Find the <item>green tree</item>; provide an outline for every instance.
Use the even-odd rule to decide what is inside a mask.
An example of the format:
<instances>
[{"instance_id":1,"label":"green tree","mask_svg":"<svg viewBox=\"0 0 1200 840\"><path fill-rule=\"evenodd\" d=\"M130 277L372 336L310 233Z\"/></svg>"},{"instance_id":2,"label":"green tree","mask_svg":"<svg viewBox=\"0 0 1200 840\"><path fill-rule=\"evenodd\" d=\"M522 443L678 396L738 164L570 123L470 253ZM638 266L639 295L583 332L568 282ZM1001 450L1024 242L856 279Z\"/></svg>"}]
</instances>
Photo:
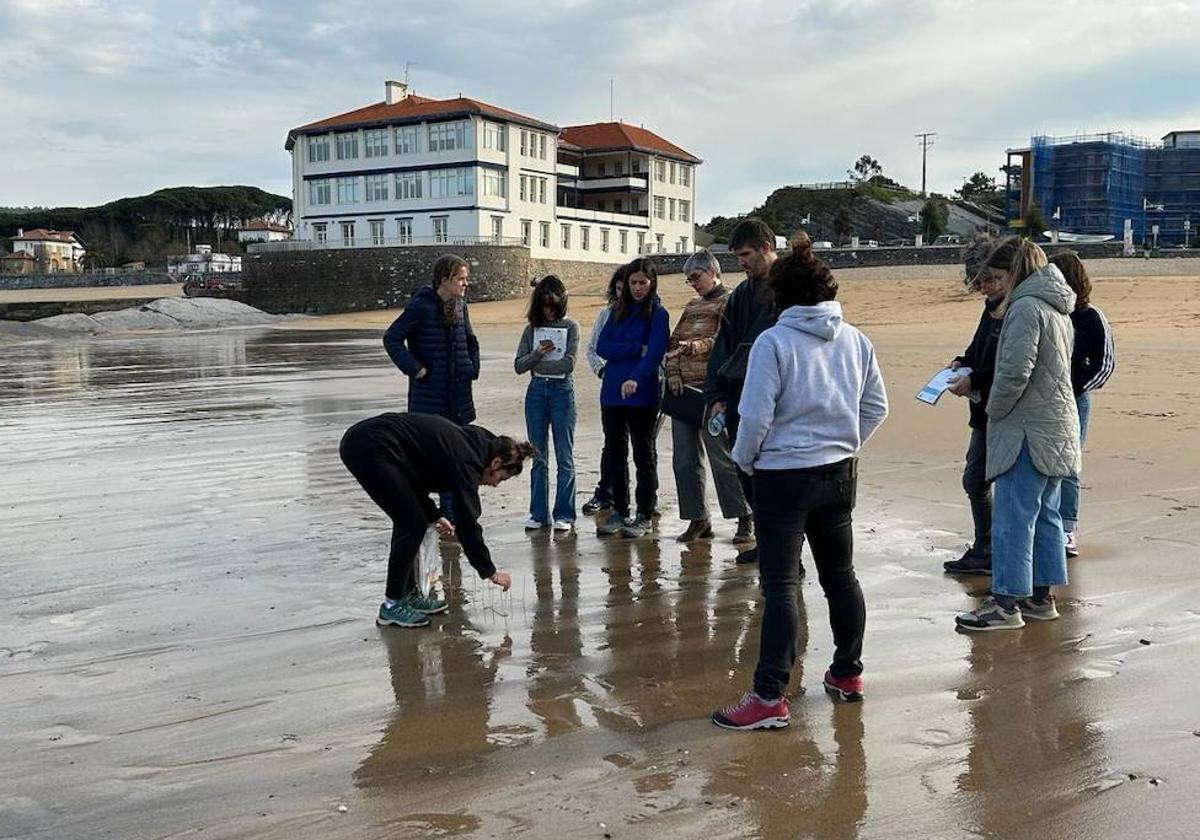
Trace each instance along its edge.
<instances>
[{"instance_id":1,"label":"green tree","mask_svg":"<svg viewBox=\"0 0 1200 840\"><path fill-rule=\"evenodd\" d=\"M855 163L852 170L848 170L848 174L855 180L861 182L869 182L877 176L882 175L882 168L878 161L872 157L864 154Z\"/></svg>"},{"instance_id":2,"label":"green tree","mask_svg":"<svg viewBox=\"0 0 1200 840\"><path fill-rule=\"evenodd\" d=\"M956 192L965 200L986 201L996 192L996 181L985 173L980 171L968 177Z\"/></svg>"},{"instance_id":3,"label":"green tree","mask_svg":"<svg viewBox=\"0 0 1200 840\"><path fill-rule=\"evenodd\" d=\"M949 208L947 203L942 197L934 196L928 199L920 210L921 229L926 241L933 241L948 230Z\"/></svg>"},{"instance_id":4,"label":"green tree","mask_svg":"<svg viewBox=\"0 0 1200 840\"><path fill-rule=\"evenodd\" d=\"M1024 217L1024 225L1025 235L1029 237L1035 237L1040 235L1046 231L1048 227L1043 213L1039 205L1035 202L1031 202L1027 211Z\"/></svg>"}]
</instances>

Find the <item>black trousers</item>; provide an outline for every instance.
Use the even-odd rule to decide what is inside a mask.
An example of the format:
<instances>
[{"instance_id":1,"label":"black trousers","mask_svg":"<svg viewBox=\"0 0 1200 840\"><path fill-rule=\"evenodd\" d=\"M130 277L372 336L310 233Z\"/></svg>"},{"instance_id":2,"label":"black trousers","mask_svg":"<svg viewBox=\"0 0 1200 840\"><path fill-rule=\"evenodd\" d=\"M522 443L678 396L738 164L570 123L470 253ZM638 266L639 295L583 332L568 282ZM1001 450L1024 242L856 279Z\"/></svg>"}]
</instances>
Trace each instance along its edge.
<instances>
[{"instance_id":1,"label":"black trousers","mask_svg":"<svg viewBox=\"0 0 1200 840\"><path fill-rule=\"evenodd\" d=\"M373 433L373 420L368 419L354 425L344 434L339 451L343 463L371 498L392 519L392 534L385 593L387 598L399 600L417 589L416 572L416 559L428 526L426 519L427 492L415 486L402 452L393 444L377 438Z\"/></svg>"},{"instance_id":2,"label":"black trousers","mask_svg":"<svg viewBox=\"0 0 1200 840\"><path fill-rule=\"evenodd\" d=\"M619 515L628 516L630 509L628 454L632 446L636 480L635 499L638 513L649 518L656 508L658 486L656 436L658 425L658 406L602 406L601 415L604 443L602 458L608 466L601 471L611 482L613 508Z\"/></svg>"},{"instance_id":3,"label":"black trousers","mask_svg":"<svg viewBox=\"0 0 1200 840\"><path fill-rule=\"evenodd\" d=\"M776 699L785 693L795 659L798 622L796 595L799 584L799 553L805 535L808 539L821 586L827 600L835 650L830 670L834 676L856 676L862 673L861 653L865 622L865 602L853 568L852 512L856 496L857 470L855 458L829 465L796 470L757 470L753 475L760 581L765 603L761 626L760 655L754 678L754 691L764 698Z\"/></svg>"}]
</instances>

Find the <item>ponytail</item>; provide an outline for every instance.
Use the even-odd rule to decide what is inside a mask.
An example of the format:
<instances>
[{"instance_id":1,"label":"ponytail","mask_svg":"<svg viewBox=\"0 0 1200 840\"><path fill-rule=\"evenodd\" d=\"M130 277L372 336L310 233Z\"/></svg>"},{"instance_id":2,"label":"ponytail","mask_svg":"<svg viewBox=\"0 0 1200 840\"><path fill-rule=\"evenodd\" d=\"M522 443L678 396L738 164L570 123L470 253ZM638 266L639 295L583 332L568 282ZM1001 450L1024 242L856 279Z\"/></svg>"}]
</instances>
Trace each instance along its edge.
<instances>
[{"instance_id":1,"label":"ponytail","mask_svg":"<svg viewBox=\"0 0 1200 840\"><path fill-rule=\"evenodd\" d=\"M524 462L537 456L537 450L529 441L518 441L511 437L502 435L497 438L500 449L498 456L501 460L500 468L504 471L507 477L512 477L518 475L522 472Z\"/></svg>"}]
</instances>

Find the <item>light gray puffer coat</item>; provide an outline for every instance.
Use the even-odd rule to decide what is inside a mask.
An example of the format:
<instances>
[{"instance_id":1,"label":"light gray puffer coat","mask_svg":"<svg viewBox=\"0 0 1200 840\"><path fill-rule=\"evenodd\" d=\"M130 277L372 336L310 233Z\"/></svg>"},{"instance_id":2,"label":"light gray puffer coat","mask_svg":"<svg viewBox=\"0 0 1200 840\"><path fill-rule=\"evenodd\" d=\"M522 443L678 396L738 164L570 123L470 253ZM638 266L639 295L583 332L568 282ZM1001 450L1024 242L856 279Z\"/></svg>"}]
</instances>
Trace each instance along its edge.
<instances>
[{"instance_id":1,"label":"light gray puffer coat","mask_svg":"<svg viewBox=\"0 0 1200 840\"><path fill-rule=\"evenodd\" d=\"M1078 411L1071 383L1071 361L1074 333L1069 314L1074 307L1075 295L1056 266L1047 266L1031 274L1009 294L1007 310L999 340L994 377L987 407L988 418L986 474L989 480L1010 470L1016 461L1023 441L1027 441L1035 468L1045 476L1060 477L1079 474L1081 460Z\"/></svg>"}]
</instances>

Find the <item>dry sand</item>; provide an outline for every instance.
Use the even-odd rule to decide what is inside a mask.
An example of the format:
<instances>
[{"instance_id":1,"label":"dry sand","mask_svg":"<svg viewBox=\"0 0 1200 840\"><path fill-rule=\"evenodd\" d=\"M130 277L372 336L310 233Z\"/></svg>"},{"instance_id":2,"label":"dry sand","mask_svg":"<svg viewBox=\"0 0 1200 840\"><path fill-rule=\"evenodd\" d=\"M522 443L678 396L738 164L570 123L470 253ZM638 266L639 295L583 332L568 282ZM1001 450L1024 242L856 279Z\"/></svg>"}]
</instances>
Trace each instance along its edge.
<instances>
[{"instance_id":1,"label":"dry sand","mask_svg":"<svg viewBox=\"0 0 1200 840\"><path fill-rule=\"evenodd\" d=\"M180 283L124 286L67 288L42 288L15 290L0 290L0 304L13 303L76 301L85 300L113 300L131 298L149 298L178 297L182 296L183 285Z\"/></svg>"},{"instance_id":2,"label":"dry sand","mask_svg":"<svg viewBox=\"0 0 1200 840\"><path fill-rule=\"evenodd\" d=\"M396 313L343 316L258 331L15 345L0 361L0 505L5 527L0 543L0 837L663 837L1013 837L1048 831L1066 838L1195 836L1200 769L1200 601L1196 357L1200 350L1200 266L1195 261L1095 262L1096 300L1118 332L1118 371L1095 401L1085 463L1082 544L1057 622L977 638L954 633L951 619L985 583L945 579L940 564L962 550L970 524L958 477L967 439L966 406L948 397L931 409L912 398L929 374L966 344L980 309L947 267L839 272L846 315L877 344L894 412L862 457L855 557L869 606L864 705L833 706L818 688L830 651L825 604L811 575L802 590L809 628L794 681L793 725L780 733L718 732L706 715L747 688L755 662L759 610L754 569L735 569L727 522L712 544L679 549L667 434L660 439L661 539L599 542L587 522L566 539L522 532L527 486L520 480L484 492L486 533L516 583L507 597L476 581L452 544L445 547L452 608L427 631L378 630L370 621L381 592L387 525L336 459L339 433L357 418L403 405L403 384L382 354L378 332ZM486 359L477 397L483 422L499 431L520 432L524 382L510 370L522 306L503 302L472 307ZM581 500L594 481L599 444L595 378L579 373L577 454ZM601 298L590 288L573 290L572 309L587 329ZM662 278L667 306L676 314L688 293L679 277Z\"/></svg>"}]
</instances>

